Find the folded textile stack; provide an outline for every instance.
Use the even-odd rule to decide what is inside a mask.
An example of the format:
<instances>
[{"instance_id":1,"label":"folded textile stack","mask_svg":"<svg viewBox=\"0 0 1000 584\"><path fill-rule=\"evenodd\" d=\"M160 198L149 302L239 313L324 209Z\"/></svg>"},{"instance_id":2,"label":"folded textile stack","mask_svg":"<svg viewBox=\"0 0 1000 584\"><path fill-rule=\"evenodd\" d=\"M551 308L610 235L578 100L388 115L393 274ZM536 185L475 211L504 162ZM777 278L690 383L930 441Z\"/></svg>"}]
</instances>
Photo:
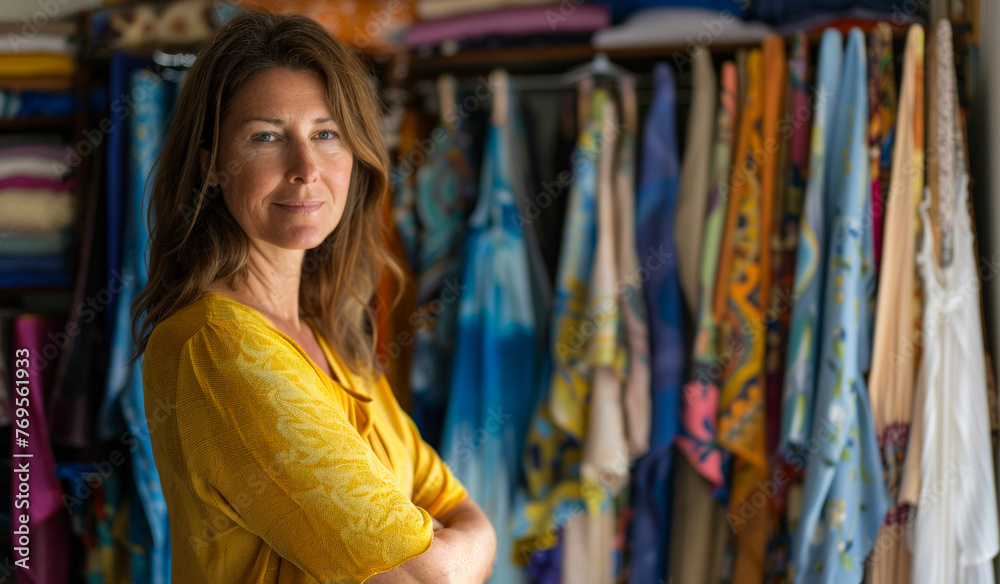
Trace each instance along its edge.
<instances>
[{"instance_id":1,"label":"folded textile stack","mask_svg":"<svg viewBox=\"0 0 1000 584\"><path fill-rule=\"evenodd\" d=\"M662 6L645 9L630 15L624 22L595 34L592 45L600 50L637 48L675 45L688 47L687 54L674 53L674 63L690 62L692 50L696 47L709 48L714 45L737 45L759 42L774 32L769 25L758 21L744 21L736 13L697 7Z\"/></svg>"},{"instance_id":2,"label":"folded textile stack","mask_svg":"<svg viewBox=\"0 0 1000 584\"><path fill-rule=\"evenodd\" d=\"M525 6L537 6L550 3L550 0L415 0L417 16L421 20L432 20L455 16L482 12L497 9Z\"/></svg>"},{"instance_id":3,"label":"folded textile stack","mask_svg":"<svg viewBox=\"0 0 1000 584\"><path fill-rule=\"evenodd\" d=\"M234 4L246 9L264 13L305 15L315 20L335 38L357 48L373 52L396 52L401 50L404 36L407 29L414 19L414 0L353 0L349 2L338 0L287 0L279 3L272 0L237 0Z\"/></svg>"},{"instance_id":4,"label":"folded textile stack","mask_svg":"<svg viewBox=\"0 0 1000 584\"><path fill-rule=\"evenodd\" d=\"M50 23L44 31L31 35L23 34L21 23L0 24L0 118L11 118L57 116L69 116L74 108L72 80L77 68L75 57L76 49L71 37L72 30L61 23Z\"/></svg>"},{"instance_id":5,"label":"folded textile stack","mask_svg":"<svg viewBox=\"0 0 1000 584\"><path fill-rule=\"evenodd\" d=\"M68 254L72 245L75 210L74 181L67 178L71 169L66 163L66 147L58 141L43 137L11 137L0 143L0 288L45 287L67 286L70 282Z\"/></svg>"},{"instance_id":6,"label":"folded textile stack","mask_svg":"<svg viewBox=\"0 0 1000 584\"><path fill-rule=\"evenodd\" d=\"M430 48L441 46L443 52L484 46L491 48L529 44L533 46L551 43L581 42L588 43L592 34L610 25L611 21L610 10L605 6L590 4L570 4L548 1L524 0L484 0L458 3L451 0L417 0L417 12L423 20L414 24L406 34L406 45L410 48Z\"/></svg>"},{"instance_id":7,"label":"folded textile stack","mask_svg":"<svg viewBox=\"0 0 1000 584\"><path fill-rule=\"evenodd\" d=\"M241 9L233 2L214 2L210 0L174 0L166 2L153 2L131 3L123 8L113 8L107 15L107 29L100 32L105 38L105 42L119 49L139 50L143 52L151 46L170 47L193 47L210 38L216 28ZM108 4L123 4L121 1Z\"/></svg>"}]
</instances>

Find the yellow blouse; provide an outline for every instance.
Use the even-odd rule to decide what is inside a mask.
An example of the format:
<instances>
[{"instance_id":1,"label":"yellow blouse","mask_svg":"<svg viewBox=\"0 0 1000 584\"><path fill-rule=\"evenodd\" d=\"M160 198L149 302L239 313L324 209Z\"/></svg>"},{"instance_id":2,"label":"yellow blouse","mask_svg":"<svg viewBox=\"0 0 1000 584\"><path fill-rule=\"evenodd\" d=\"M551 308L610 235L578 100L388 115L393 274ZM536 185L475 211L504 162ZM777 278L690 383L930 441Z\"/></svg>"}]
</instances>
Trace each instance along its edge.
<instances>
[{"instance_id":1,"label":"yellow blouse","mask_svg":"<svg viewBox=\"0 0 1000 584\"><path fill-rule=\"evenodd\" d=\"M208 291L200 299L154 327L143 361L145 403L152 447L170 517L173 582L227 584L357 583L426 552L434 536L431 518L448 512L466 497L466 491L435 452L421 438L413 421L400 407L383 376L375 384L349 372L319 331L315 331L339 384L324 373L295 341L272 326L256 309Z\"/></svg>"}]
</instances>

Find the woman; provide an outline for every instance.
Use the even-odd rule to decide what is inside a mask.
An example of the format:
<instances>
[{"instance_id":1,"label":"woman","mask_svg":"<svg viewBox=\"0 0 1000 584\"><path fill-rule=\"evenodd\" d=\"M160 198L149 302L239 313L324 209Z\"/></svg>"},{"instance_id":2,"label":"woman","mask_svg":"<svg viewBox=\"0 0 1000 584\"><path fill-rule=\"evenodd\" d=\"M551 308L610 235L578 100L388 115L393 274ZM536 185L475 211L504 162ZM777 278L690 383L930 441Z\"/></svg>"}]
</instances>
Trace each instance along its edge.
<instances>
[{"instance_id":1,"label":"woman","mask_svg":"<svg viewBox=\"0 0 1000 584\"><path fill-rule=\"evenodd\" d=\"M308 18L247 13L231 20L203 47L185 83L161 153L150 202L149 282L133 306L147 404L171 403L174 416L149 428L152 446L171 520L172 579L186 584L336 582L483 582L491 573L496 546L492 525L398 405L383 375L374 372L371 299L383 268L399 278L401 273L381 243L379 217L388 186L388 161L378 128L378 100L359 60Z\"/></svg>"}]
</instances>

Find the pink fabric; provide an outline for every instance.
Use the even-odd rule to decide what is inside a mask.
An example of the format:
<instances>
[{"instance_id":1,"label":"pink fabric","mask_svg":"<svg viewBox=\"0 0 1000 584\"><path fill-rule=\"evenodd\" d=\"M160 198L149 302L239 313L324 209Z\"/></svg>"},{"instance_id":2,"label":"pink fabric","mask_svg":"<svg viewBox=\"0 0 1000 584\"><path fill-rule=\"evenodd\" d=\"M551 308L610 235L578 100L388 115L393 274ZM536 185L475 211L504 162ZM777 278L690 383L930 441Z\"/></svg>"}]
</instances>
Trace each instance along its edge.
<instances>
[{"instance_id":1,"label":"pink fabric","mask_svg":"<svg viewBox=\"0 0 1000 584\"><path fill-rule=\"evenodd\" d=\"M719 390L713 385L700 380L695 380L684 385L682 398L686 407L685 420L701 420L700 424L684 424L686 434L677 438L677 446L697 471L712 484L713 490L723 487L724 481L722 470L722 450L714 446L717 433L717 425Z\"/></svg>"},{"instance_id":2,"label":"pink fabric","mask_svg":"<svg viewBox=\"0 0 1000 584\"><path fill-rule=\"evenodd\" d=\"M47 144L29 143L27 144L13 145L0 147L0 157L27 156L37 156L48 157L60 162L65 162L67 149L65 146L56 144Z\"/></svg>"},{"instance_id":3,"label":"pink fabric","mask_svg":"<svg viewBox=\"0 0 1000 584\"><path fill-rule=\"evenodd\" d=\"M53 562L54 558L68 558L70 542L70 526L67 513L62 500L62 489L56 474L55 460L49 441L43 395L56 367L55 359L59 358L58 335L64 335L61 320L31 315L21 315L15 319L10 368L13 380L11 396L15 403L14 422L11 426L13 462L12 493L15 497L24 490L21 486L23 481L29 490L26 499L29 506L12 509L11 535L15 561L26 557L16 549L21 546L19 530L28 525L28 569L16 568L16 581L20 584L66 584L69 580L68 561ZM26 395L21 395L16 384L20 369L26 370L29 383ZM21 514L28 514L28 524L20 523ZM27 427L19 428L19 419L27 419ZM27 472L17 472L20 465L26 465ZM18 408L26 409L26 415L19 415Z\"/></svg>"},{"instance_id":4,"label":"pink fabric","mask_svg":"<svg viewBox=\"0 0 1000 584\"><path fill-rule=\"evenodd\" d=\"M435 45L448 40L462 40L490 36L524 36L543 33L548 34L579 33L592 32L608 26L610 22L610 14L605 6L587 4L579 5L550 4L541 6L507 8L415 23L409 30L406 37L406 46L411 47Z\"/></svg>"},{"instance_id":5,"label":"pink fabric","mask_svg":"<svg viewBox=\"0 0 1000 584\"><path fill-rule=\"evenodd\" d=\"M12 176L4 179L0 179L0 190L11 188L46 189L56 191L65 191L72 190L75 182L72 178L65 181L28 176Z\"/></svg>"}]
</instances>

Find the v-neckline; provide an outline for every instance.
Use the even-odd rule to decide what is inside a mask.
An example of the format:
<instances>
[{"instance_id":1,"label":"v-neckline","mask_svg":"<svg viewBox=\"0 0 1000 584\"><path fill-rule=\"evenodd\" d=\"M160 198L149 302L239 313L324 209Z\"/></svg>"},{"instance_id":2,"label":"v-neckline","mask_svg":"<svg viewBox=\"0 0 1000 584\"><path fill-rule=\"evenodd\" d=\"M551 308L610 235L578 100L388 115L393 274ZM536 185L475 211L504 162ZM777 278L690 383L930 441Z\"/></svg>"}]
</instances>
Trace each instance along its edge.
<instances>
[{"instance_id":1,"label":"v-neckline","mask_svg":"<svg viewBox=\"0 0 1000 584\"><path fill-rule=\"evenodd\" d=\"M372 397L356 388L352 377L347 374L339 360L333 352L322 333L312 322L310 318L305 319L306 325L310 327L332 371L337 379L331 378L312 358L299 343L278 328L264 315L258 310L239 301L206 289L204 294L208 294L232 304L251 314L260 320L269 328L290 343L306 360L323 381L335 387L340 387L359 401L368 402L372 401Z\"/></svg>"}]
</instances>

